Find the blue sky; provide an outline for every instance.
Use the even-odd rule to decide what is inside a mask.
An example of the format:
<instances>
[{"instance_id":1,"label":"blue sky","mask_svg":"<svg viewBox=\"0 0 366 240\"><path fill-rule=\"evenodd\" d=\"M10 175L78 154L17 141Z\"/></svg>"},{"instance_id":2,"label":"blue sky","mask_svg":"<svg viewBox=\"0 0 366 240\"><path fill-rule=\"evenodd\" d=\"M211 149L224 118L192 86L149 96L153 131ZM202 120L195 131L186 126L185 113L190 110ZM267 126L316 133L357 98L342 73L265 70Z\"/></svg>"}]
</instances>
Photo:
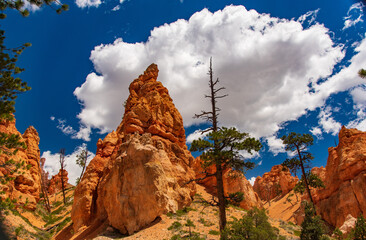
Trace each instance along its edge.
<instances>
[{"instance_id":1,"label":"blue sky","mask_svg":"<svg viewBox=\"0 0 366 240\"><path fill-rule=\"evenodd\" d=\"M17 128L22 133L31 124L39 131L41 154L47 158L46 167L53 175L58 171L57 154L60 148L66 148L68 167L72 181L78 176L80 169L75 166L75 157L81 146L87 145L89 150L95 153L97 140L116 128L122 119L123 103L128 98L128 85L154 61L160 67L159 79L166 86L183 117L188 139L194 139L196 130L206 128L204 124L191 117L209 106L203 96L207 89L207 74L209 59L212 55L214 73L225 87L228 97L219 102L221 109L220 122L226 126L234 126L260 139L265 147L252 158L258 165L255 169L247 172L246 177L250 179L270 170L273 165L279 164L288 157L279 139L283 135L292 131L303 133L313 133L315 140L310 150L316 156L312 166L326 166L327 149L338 142L337 134L342 125L366 130L365 110L366 96L364 81L357 76L358 69L366 66L366 52L364 2L355 0L331 1L248 0L244 1L170 0L143 1L139 0L79 0L63 2L70 5L70 10L58 15L50 7L32 8L31 16L24 18L14 11L7 11L8 17L2 21L2 27L6 32L6 45L12 48L28 41L33 44L20 56L18 65L27 69L21 76L33 89L19 96L16 105Z\"/></svg>"}]
</instances>

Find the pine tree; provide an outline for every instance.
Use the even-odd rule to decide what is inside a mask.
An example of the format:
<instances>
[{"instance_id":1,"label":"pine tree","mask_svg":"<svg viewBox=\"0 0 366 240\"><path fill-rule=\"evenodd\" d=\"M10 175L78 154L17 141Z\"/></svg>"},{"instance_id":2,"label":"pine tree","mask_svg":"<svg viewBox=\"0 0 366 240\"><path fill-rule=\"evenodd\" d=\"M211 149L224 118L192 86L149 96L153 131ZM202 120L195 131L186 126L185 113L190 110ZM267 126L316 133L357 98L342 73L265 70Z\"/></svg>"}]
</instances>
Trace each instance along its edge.
<instances>
[{"instance_id":1,"label":"pine tree","mask_svg":"<svg viewBox=\"0 0 366 240\"><path fill-rule=\"evenodd\" d=\"M195 117L204 119L212 124L210 128L204 131L210 131L206 139L199 139L192 142L190 150L202 152L201 158L203 161L202 165L203 169L214 166L216 171L212 174L206 174L205 178L213 176L216 178L217 186L217 194L219 210L219 215L220 231L224 231L226 224L226 201L223 183L223 174L225 170L230 169L237 171L243 171L254 167L254 163L244 160L239 151L245 150L250 153L253 151L259 151L261 147L261 143L257 140L249 137L249 134L239 132L234 128L218 127L218 117L220 109L217 106L217 99L218 99L228 96L226 95L218 95L219 92L224 89L223 87L217 88L217 84L219 83L219 78L215 81L213 80L212 59L210 59L210 65L208 74L210 77L209 81L210 95L206 95L205 97L210 99L211 105L211 111L204 111L200 114L196 114Z\"/></svg>"},{"instance_id":2,"label":"pine tree","mask_svg":"<svg viewBox=\"0 0 366 240\"><path fill-rule=\"evenodd\" d=\"M353 231L354 240L366 240L366 224L365 219L361 213L359 217L358 217L356 222L355 229Z\"/></svg>"},{"instance_id":3,"label":"pine tree","mask_svg":"<svg viewBox=\"0 0 366 240\"><path fill-rule=\"evenodd\" d=\"M84 147L86 148L82 150L77 156L76 162L78 166L79 165L82 169L82 171L79 178L76 180L76 184L78 184L81 180L87 164L88 155L88 151L86 147Z\"/></svg>"},{"instance_id":4,"label":"pine tree","mask_svg":"<svg viewBox=\"0 0 366 240\"><path fill-rule=\"evenodd\" d=\"M319 216L316 216L314 205L305 201L304 200L305 208L305 217L303 223L301 224L302 230L301 229L300 239L303 240L318 240L322 237L324 232L323 227L323 223Z\"/></svg>"},{"instance_id":5,"label":"pine tree","mask_svg":"<svg viewBox=\"0 0 366 240\"><path fill-rule=\"evenodd\" d=\"M285 150L294 152L298 155L297 156L291 159L286 161L290 162L301 169L303 182L306 190L311 201L314 205L314 202L311 194L308 176L305 171L305 164L308 163L314 158L311 153L306 151L308 147L312 145L313 143L313 137L309 134L300 134L292 132L288 135L282 136L281 138L285 146Z\"/></svg>"},{"instance_id":6,"label":"pine tree","mask_svg":"<svg viewBox=\"0 0 366 240\"><path fill-rule=\"evenodd\" d=\"M0 19L2 19L6 18L6 14L4 14L4 11L9 8L12 9L17 10L21 15L25 17L29 16L29 11L23 7L25 3L23 0L1 0L0 3ZM48 5L58 13L60 13L63 11L67 11L70 7L66 4L62 4L60 1L56 0L28 0L30 4L35 5L39 7L41 7L44 5Z\"/></svg>"},{"instance_id":7,"label":"pine tree","mask_svg":"<svg viewBox=\"0 0 366 240\"><path fill-rule=\"evenodd\" d=\"M254 209L249 210L246 215L239 219L234 218L234 220L230 222L224 231L222 232L221 237L222 240L237 240L241 239L256 240L272 240L283 239L283 237L277 235L274 228L271 225L268 220L268 216L266 214L265 209L252 208Z\"/></svg>"},{"instance_id":8,"label":"pine tree","mask_svg":"<svg viewBox=\"0 0 366 240\"><path fill-rule=\"evenodd\" d=\"M358 73L359 77L364 78L362 79L366 78L366 70L364 69L360 69Z\"/></svg>"}]
</instances>

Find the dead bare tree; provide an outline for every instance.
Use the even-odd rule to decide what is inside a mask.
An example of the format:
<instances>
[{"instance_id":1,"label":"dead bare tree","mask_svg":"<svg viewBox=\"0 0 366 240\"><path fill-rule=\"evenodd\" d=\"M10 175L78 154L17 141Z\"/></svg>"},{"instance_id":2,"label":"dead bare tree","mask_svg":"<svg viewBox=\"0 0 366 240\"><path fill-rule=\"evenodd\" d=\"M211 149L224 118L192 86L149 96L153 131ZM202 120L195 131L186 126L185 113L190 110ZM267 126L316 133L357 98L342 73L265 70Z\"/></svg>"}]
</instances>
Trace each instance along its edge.
<instances>
[{"instance_id":1,"label":"dead bare tree","mask_svg":"<svg viewBox=\"0 0 366 240\"><path fill-rule=\"evenodd\" d=\"M41 174L41 189L45 204L45 206L48 212L51 212L50 201L49 203L48 192L48 177L49 173L44 170L44 165L46 160L45 158L41 158L40 162Z\"/></svg>"},{"instance_id":2,"label":"dead bare tree","mask_svg":"<svg viewBox=\"0 0 366 240\"><path fill-rule=\"evenodd\" d=\"M66 204L65 188L65 184L64 173L66 167L65 158L65 149L61 149L60 152L60 160L59 160L61 172L61 183L63 196L64 204Z\"/></svg>"}]
</instances>

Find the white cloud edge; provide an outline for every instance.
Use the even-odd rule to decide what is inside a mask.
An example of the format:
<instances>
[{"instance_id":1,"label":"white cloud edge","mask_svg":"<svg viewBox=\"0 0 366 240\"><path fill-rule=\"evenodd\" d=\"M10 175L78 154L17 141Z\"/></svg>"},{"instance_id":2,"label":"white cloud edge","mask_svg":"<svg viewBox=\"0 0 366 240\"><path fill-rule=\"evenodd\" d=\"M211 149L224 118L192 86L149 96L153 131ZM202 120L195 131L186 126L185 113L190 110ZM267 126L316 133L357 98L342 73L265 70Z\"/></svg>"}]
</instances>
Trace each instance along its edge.
<instances>
[{"instance_id":1,"label":"white cloud edge","mask_svg":"<svg viewBox=\"0 0 366 240\"><path fill-rule=\"evenodd\" d=\"M79 127L79 131L76 131L72 126L68 125L67 126L67 121L63 119L57 119L58 124L57 125L56 127L63 133L66 135L68 135L73 139L80 139L88 142L89 141L91 140L90 136L91 132L91 128L87 126L81 125ZM55 121L55 117L51 116L50 120Z\"/></svg>"},{"instance_id":2,"label":"white cloud edge","mask_svg":"<svg viewBox=\"0 0 366 240\"><path fill-rule=\"evenodd\" d=\"M75 3L78 7L83 9L84 8L88 8L93 7L98 8L103 2L100 0L76 0Z\"/></svg>"},{"instance_id":3,"label":"white cloud edge","mask_svg":"<svg viewBox=\"0 0 366 240\"><path fill-rule=\"evenodd\" d=\"M249 182L253 187L256 179L256 178L257 177L250 177L252 178L248 179Z\"/></svg>"},{"instance_id":4,"label":"white cloud edge","mask_svg":"<svg viewBox=\"0 0 366 240\"><path fill-rule=\"evenodd\" d=\"M93 61L97 71L101 71L102 75L97 75L93 73L87 77L90 78L96 79L100 78L102 82L105 81L103 74L104 71L105 73L105 68L103 71L103 66L99 65L101 59L97 59L95 54L99 51L103 51L108 49L109 48L113 49L114 48L118 45L120 44L124 44L122 40L120 39L121 40L117 40L112 44L97 46L93 52L91 58L92 62ZM316 92L323 91L325 92L318 95L323 95L322 99L323 105L324 103L326 98L332 93L343 91L349 89L346 87L342 86L343 89L334 89L334 91L333 92L329 91L324 91L324 89L326 85L330 85L328 82L327 84L316 86L315 90ZM151 36L148 41L147 43L143 43L129 44L129 46L138 46L138 45L142 46L141 44L145 45L149 43L153 38L153 36L156 37L155 31L161 30L161 28L168 27L175 24L182 20L180 20L175 23L168 25L161 26L153 30ZM90 124L86 123L87 127L88 125L93 127L101 129L101 133L104 133L110 131L111 129L105 126L101 128L101 125L95 124ZM316 11L309 12L303 15L306 17L300 18L302 17L298 18L302 21L303 21L310 16L316 16L316 14L318 10L314 10ZM83 90L85 90L84 84L88 83L87 82L87 80L83 85L83 86L76 88L74 94L78 97L79 97L79 93ZM337 79L337 75L343 75L340 73L336 73L336 74L328 79L330 83L331 82L335 83ZM327 115L323 116L323 126L326 122L325 120L331 121L332 120L331 116ZM344 50L341 55L338 56L338 61L343 58L343 57L345 53ZM84 117L86 116L82 116L82 111L78 116L81 120L82 122ZM334 135L334 131L332 131L328 128L325 130L329 132ZM300 116L301 116L301 114L296 117L293 117L286 120L293 120ZM273 130L276 131L280 129L277 124L277 128ZM319 105L315 107L322 107L322 104L317 104ZM360 51L365 52L364 48L363 47ZM310 108L310 110L315 110L315 108ZM315 23L315 27L320 27L316 24ZM218 13L216 12L215 11L214 15ZM333 85L337 87L337 84ZM198 12L194 15L199 14ZM136 73L135 77L138 75ZM314 27L314 26L310 27L310 28ZM134 78L132 76L132 78L130 80ZM223 9L221 12L224 11ZM173 99L175 99L174 96ZM322 119L321 116L320 119ZM305 29L308 30L310 29Z\"/></svg>"},{"instance_id":5,"label":"white cloud edge","mask_svg":"<svg viewBox=\"0 0 366 240\"><path fill-rule=\"evenodd\" d=\"M363 21L362 16L363 18L363 11L364 5L362 2L358 2L358 3L353 4L349 9L346 17L344 17L345 22L344 23L344 27L341 29L344 30L351 27L356 25L358 23ZM359 14L357 18L352 20L352 15L350 15L352 10L353 10L356 9L360 12L357 14Z\"/></svg>"},{"instance_id":6,"label":"white cloud edge","mask_svg":"<svg viewBox=\"0 0 366 240\"><path fill-rule=\"evenodd\" d=\"M75 148L74 152L65 156L66 169L68 173L69 183L75 185L76 183L76 179L79 177L82 170L81 167L76 164L76 159L78 154L80 154L81 150L86 148L87 147L86 143L81 145ZM59 163L59 158L60 154L58 153L53 153L50 151L44 151L42 154L41 158L45 158L46 159L44 167L45 171L49 172L49 177L56 175L59 171L60 168ZM87 166L91 160L95 157L95 154L89 151L88 152L88 157Z\"/></svg>"}]
</instances>

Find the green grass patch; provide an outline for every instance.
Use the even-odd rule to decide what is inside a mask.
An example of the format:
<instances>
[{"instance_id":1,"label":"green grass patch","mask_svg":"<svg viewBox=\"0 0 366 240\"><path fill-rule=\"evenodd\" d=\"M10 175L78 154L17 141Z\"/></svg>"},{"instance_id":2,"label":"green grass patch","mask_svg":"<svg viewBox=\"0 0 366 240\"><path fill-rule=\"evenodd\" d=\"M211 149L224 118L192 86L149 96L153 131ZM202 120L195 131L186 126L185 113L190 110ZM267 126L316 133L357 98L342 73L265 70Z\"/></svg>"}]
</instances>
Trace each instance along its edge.
<instances>
[{"instance_id":1,"label":"green grass patch","mask_svg":"<svg viewBox=\"0 0 366 240\"><path fill-rule=\"evenodd\" d=\"M172 224L168 229L168 230L172 230L176 231L182 228L182 224L180 222L176 221L172 223Z\"/></svg>"},{"instance_id":2,"label":"green grass patch","mask_svg":"<svg viewBox=\"0 0 366 240\"><path fill-rule=\"evenodd\" d=\"M211 235L220 235L220 232L216 230L210 230L209 233Z\"/></svg>"},{"instance_id":3,"label":"green grass patch","mask_svg":"<svg viewBox=\"0 0 366 240\"><path fill-rule=\"evenodd\" d=\"M203 218L200 218L198 222L202 223L204 226L209 227L214 225L215 224L209 221L207 221Z\"/></svg>"},{"instance_id":4,"label":"green grass patch","mask_svg":"<svg viewBox=\"0 0 366 240\"><path fill-rule=\"evenodd\" d=\"M176 211L176 213L169 212L166 214L169 218L178 217L178 218L181 217L191 211L197 211L196 209L189 207L183 207L185 208Z\"/></svg>"}]
</instances>

